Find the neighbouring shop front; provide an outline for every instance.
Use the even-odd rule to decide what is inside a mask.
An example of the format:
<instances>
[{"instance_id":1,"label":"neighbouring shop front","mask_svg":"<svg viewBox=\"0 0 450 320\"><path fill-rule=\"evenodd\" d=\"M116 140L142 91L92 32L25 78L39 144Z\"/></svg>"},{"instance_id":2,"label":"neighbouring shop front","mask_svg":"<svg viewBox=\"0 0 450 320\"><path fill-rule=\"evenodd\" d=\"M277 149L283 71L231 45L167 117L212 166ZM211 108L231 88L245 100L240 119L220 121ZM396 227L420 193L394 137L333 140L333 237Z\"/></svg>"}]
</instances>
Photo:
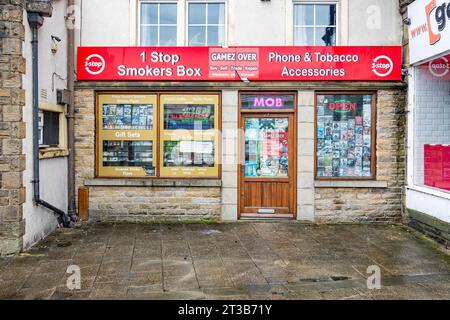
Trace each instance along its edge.
<instances>
[{"instance_id":1,"label":"neighbouring shop front","mask_svg":"<svg viewBox=\"0 0 450 320\"><path fill-rule=\"evenodd\" d=\"M442 241L450 242L450 89L450 2L441 0L431 1L414 1L408 8L408 14L410 22L409 31L410 71L409 82L408 155L407 207L412 224L417 227Z\"/></svg>"},{"instance_id":2,"label":"neighbouring shop front","mask_svg":"<svg viewBox=\"0 0 450 320\"><path fill-rule=\"evenodd\" d=\"M136 220L214 218L225 220L282 218L315 221L393 221L401 219L401 203L404 166L403 122L405 94L401 76L401 47L247 47L80 47L78 51L78 78L75 95L76 115L76 172L80 205L89 209L91 219Z\"/></svg>"}]
</instances>

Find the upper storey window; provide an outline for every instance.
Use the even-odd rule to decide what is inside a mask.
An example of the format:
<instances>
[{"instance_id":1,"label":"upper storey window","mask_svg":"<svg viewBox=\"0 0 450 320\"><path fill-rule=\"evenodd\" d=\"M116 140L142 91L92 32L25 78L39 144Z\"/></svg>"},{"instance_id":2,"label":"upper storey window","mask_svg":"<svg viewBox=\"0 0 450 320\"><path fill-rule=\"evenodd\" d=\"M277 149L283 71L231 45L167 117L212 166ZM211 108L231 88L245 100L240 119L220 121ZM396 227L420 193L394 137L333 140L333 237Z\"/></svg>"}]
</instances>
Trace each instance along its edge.
<instances>
[{"instance_id":1,"label":"upper storey window","mask_svg":"<svg viewBox=\"0 0 450 320\"><path fill-rule=\"evenodd\" d=\"M336 4L302 4L298 3L294 5L294 44L300 46L336 46L336 33L337 29L336 24Z\"/></svg>"},{"instance_id":2,"label":"upper storey window","mask_svg":"<svg viewBox=\"0 0 450 320\"><path fill-rule=\"evenodd\" d=\"M143 0L140 4L140 45L145 46L175 46L177 43L177 4L164 2L159 3L155 2L145 2Z\"/></svg>"},{"instance_id":3,"label":"upper storey window","mask_svg":"<svg viewBox=\"0 0 450 320\"><path fill-rule=\"evenodd\" d=\"M225 27L226 23L225 10L225 2L190 2L188 5L188 46L225 46Z\"/></svg>"}]
</instances>

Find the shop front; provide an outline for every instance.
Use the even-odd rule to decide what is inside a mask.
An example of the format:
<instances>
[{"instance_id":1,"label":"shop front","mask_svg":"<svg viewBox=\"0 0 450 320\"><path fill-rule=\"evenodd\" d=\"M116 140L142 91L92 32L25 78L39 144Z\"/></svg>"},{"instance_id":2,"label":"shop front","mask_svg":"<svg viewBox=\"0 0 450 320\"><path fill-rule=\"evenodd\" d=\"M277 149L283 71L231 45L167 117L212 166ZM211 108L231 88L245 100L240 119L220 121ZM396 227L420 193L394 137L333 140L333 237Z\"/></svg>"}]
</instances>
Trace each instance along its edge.
<instances>
[{"instance_id":1,"label":"shop front","mask_svg":"<svg viewBox=\"0 0 450 320\"><path fill-rule=\"evenodd\" d=\"M402 119L404 103L404 86L401 80L401 47L230 47L79 47L78 52L78 78L75 95L76 115L76 169L77 185L85 196L78 198L89 210L91 219L139 220L216 218L224 220L281 218L314 221L392 221L401 219L401 194L404 160L402 156Z\"/></svg>"},{"instance_id":2,"label":"shop front","mask_svg":"<svg viewBox=\"0 0 450 320\"><path fill-rule=\"evenodd\" d=\"M433 1L416 1L408 7L408 14L410 22L409 31L410 70L409 83L408 148L408 156L407 207L411 224L425 231L440 240L449 243L450 237L450 90L450 2L441 0Z\"/></svg>"}]
</instances>

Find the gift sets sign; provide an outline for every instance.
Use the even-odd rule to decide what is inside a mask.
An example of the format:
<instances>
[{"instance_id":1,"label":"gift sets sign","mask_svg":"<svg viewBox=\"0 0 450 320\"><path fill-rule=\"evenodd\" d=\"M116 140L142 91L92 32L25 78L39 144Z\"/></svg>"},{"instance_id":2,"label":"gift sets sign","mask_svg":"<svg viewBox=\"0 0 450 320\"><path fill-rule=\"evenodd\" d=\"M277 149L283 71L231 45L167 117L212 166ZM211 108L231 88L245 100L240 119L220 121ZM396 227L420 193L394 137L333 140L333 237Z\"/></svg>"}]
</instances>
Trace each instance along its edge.
<instances>
[{"instance_id":1,"label":"gift sets sign","mask_svg":"<svg viewBox=\"0 0 450 320\"><path fill-rule=\"evenodd\" d=\"M81 81L243 81L297 81L301 80L316 81L396 81L401 80L401 47L393 46L384 47L231 47L227 48L215 47L78 47L77 78ZM261 102L257 103L271 103L271 101Z\"/></svg>"}]
</instances>

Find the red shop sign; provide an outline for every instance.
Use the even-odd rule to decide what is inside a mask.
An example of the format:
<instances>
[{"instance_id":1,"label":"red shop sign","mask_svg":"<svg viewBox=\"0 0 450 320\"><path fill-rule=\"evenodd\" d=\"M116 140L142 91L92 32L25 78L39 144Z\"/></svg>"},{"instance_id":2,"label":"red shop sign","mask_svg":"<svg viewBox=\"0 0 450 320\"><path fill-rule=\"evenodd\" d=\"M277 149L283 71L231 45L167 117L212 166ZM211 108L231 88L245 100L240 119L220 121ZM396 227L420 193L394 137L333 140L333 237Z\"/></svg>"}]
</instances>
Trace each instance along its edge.
<instances>
[{"instance_id":1,"label":"red shop sign","mask_svg":"<svg viewBox=\"0 0 450 320\"><path fill-rule=\"evenodd\" d=\"M215 47L78 47L77 79L81 81L195 81L302 81L401 81L402 50L400 46L364 47L231 47L227 48Z\"/></svg>"}]
</instances>

